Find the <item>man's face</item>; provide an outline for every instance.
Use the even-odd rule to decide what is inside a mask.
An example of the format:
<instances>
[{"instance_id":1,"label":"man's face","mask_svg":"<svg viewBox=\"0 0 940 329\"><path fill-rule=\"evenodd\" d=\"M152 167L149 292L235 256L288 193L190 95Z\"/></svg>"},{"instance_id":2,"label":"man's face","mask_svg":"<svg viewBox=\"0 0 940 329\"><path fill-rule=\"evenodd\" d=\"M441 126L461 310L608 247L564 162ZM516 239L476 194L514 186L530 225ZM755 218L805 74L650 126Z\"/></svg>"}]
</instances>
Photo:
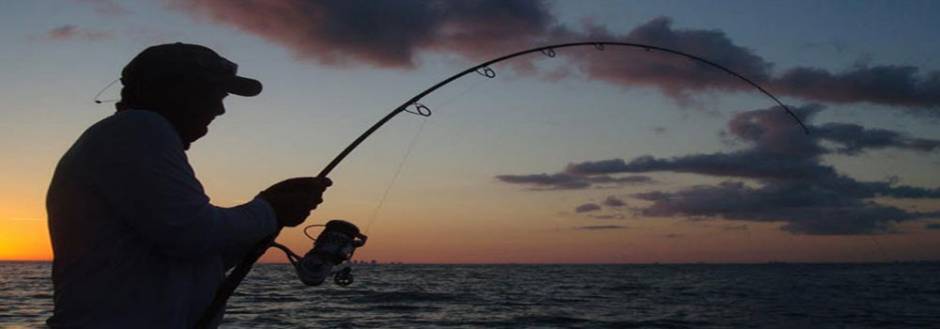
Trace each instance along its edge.
<instances>
[{"instance_id":1,"label":"man's face","mask_svg":"<svg viewBox=\"0 0 940 329\"><path fill-rule=\"evenodd\" d=\"M200 88L190 88L180 93L170 121L172 121L184 143L184 147L188 149L191 143L206 135L208 131L208 127L214 118L225 113L225 109L223 101L228 94L220 89L211 87L202 87Z\"/></svg>"}]
</instances>

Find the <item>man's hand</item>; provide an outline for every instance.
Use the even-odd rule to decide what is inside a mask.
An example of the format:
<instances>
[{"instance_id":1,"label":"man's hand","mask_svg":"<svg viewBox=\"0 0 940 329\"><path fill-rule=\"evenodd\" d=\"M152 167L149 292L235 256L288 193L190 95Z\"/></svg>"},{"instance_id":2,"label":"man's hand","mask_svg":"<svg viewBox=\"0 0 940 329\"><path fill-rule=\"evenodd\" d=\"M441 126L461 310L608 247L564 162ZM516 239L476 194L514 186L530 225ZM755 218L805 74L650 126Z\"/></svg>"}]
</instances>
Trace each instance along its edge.
<instances>
[{"instance_id":1,"label":"man's hand","mask_svg":"<svg viewBox=\"0 0 940 329\"><path fill-rule=\"evenodd\" d=\"M322 201L322 195L326 188L332 185L332 181L327 178L305 177L298 177L285 180L274 185L259 193L258 197L264 199L271 205L275 212L278 221L281 226L292 227L299 225L308 217L311 211L317 207Z\"/></svg>"}]
</instances>

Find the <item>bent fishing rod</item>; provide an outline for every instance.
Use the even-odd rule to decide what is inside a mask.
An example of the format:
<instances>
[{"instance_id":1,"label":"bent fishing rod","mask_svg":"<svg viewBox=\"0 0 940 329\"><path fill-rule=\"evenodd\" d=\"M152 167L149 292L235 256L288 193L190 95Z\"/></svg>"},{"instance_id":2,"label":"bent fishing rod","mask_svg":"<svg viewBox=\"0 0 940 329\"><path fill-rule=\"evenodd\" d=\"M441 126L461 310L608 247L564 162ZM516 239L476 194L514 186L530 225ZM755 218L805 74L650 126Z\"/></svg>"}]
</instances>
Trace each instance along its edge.
<instances>
[{"instance_id":1,"label":"bent fishing rod","mask_svg":"<svg viewBox=\"0 0 940 329\"><path fill-rule=\"evenodd\" d=\"M589 46L601 52L608 46L637 48L649 51L656 51L687 58L703 63L733 76L753 87L774 101L781 108L808 134L810 130L795 113L775 96L755 82L740 74L711 60L681 51L653 45L630 42L600 41L587 41L548 45L520 51L492 59L468 68L437 83L407 100L370 127L343 150L319 172L317 178L326 178L348 155L377 130L393 118L404 112L426 117L431 115L431 109L419 102L425 96L454 81L471 73L477 73L487 78L495 78L496 74L491 65L517 57L538 52L552 58L556 56L556 49ZM321 248L321 255L332 248L338 255L328 256L338 265L350 259L354 250L364 244L366 239L353 224L339 220L334 220L327 223L325 228L316 239L314 249L302 258L284 246L274 242L282 228L255 246L225 279L216 292L214 300L197 324L195 328L205 328L217 317L229 298L256 262L270 246L284 250L304 284L317 285L323 282L324 273L316 274L317 270L304 267L304 261L317 256L316 252L320 243L332 242L334 246ZM333 274L336 284L346 285L352 282L349 266ZM325 274L330 274L328 268Z\"/></svg>"}]
</instances>

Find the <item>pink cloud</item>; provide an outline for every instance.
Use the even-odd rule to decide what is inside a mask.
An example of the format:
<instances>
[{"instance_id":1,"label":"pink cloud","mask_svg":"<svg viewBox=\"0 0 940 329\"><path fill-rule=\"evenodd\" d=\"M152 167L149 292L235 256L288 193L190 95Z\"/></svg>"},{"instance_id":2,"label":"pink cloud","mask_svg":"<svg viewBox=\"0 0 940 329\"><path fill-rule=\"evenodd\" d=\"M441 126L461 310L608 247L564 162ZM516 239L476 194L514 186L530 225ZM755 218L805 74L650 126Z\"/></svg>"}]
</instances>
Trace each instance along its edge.
<instances>
[{"instance_id":1,"label":"pink cloud","mask_svg":"<svg viewBox=\"0 0 940 329\"><path fill-rule=\"evenodd\" d=\"M53 28L46 32L45 37L50 40L59 41L80 39L78 40L97 41L111 38L112 34L110 32L86 30L74 25L68 24Z\"/></svg>"},{"instance_id":2,"label":"pink cloud","mask_svg":"<svg viewBox=\"0 0 940 329\"><path fill-rule=\"evenodd\" d=\"M349 65L359 63L388 68L409 68L414 66L417 55L423 51L445 52L477 57L494 49L510 49L529 42L533 36L540 36L553 19L542 1L497 0L471 1L416 1L412 0L392 1L249 1L235 2L219 0L169 0L170 6L211 22L222 23L259 36L291 49L298 58L329 65Z\"/></svg>"},{"instance_id":3,"label":"pink cloud","mask_svg":"<svg viewBox=\"0 0 940 329\"><path fill-rule=\"evenodd\" d=\"M367 65L376 67L406 69L415 67L420 56L426 53L449 54L473 60L493 57L507 52L556 42L598 40L646 43L694 54L718 63L778 93L817 102L838 103L866 102L905 108L918 107L925 110L916 113L940 114L940 71L921 72L917 67L893 65L855 67L841 72L812 67L798 67L775 71L773 63L760 56L753 50L738 44L720 30L675 28L669 17L656 17L623 34L613 32L588 20L583 20L584 28L576 29L559 24L546 2L535 0L436 1L432 0L366 1L296 0L270 1L166 0L171 7L200 19L229 26L256 35L291 50L300 59L327 65ZM555 80L580 72L584 77L627 87L652 87L681 102L703 92L752 91L752 87L708 65L676 56L656 52L610 47L603 52L588 48L560 50L558 55L568 61L570 69L541 72L535 76ZM530 72L536 69L529 60L519 58L511 62L515 69Z\"/></svg>"}]
</instances>

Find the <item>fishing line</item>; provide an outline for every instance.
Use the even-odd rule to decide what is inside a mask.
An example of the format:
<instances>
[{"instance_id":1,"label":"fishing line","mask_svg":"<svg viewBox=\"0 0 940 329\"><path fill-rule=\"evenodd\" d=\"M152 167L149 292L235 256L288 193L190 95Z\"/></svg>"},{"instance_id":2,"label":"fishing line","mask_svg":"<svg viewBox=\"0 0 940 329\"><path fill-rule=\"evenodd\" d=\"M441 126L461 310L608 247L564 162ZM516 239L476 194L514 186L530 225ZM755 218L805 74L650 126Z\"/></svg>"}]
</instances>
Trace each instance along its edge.
<instances>
[{"instance_id":1,"label":"fishing line","mask_svg":"<svg viewBox=\"0 0 940 329\"><path fill-rule=\"evenodd\" d=\"M396 169L390 181L373 211L362 235L367 235L373 224L377 219L379 211L384 205L391 190L397 181L405 165L424 130L424 128L428 121L427 118L431 113L430 108L419 103L415 103L415 109L412 113L421 116L422 120L416 132L410 141L403 156ZM283 250L289 261L297 268L303 261L303 257L300 257L285 246L274 242L271 246ZM481 79L457 95L451 97L440 105L434 109L443 108L478 86L483 82ZM307 238L316 243L317 239L310 235L309 229L315 227L325 227L324 223L304 226L303 233ZM337 279L337 282L352 282L350 271L353 265L351 262L347 262L346 267L341 269L339 273L343 273L350 278L345 281Z\"/></svg>"},{"instance_id":2,"label":"fishing line","mask_svg":"<svg viewBox=\"0 0 940 329\"><path fill-rule=\"evenodd\" d=\"M424 117L415 134L410 141L402 158L388 185L382 195L379 202L373 211L365 227L364 233L369 233L372 226L377 219L378 215L384 204L390 192L400 175L406 162L410 157L417 142L422 134L428 119ZM440 111L440 109L444 109L449 105L455 101L462 98L466 94L482 85L487 80L476 80L470 87L466 88L461 92L450 97L439 105L434 107L435 111ZM488 78L495 77L495 71L492 76L482 73L480 74ZM486 68L491 72L493 70Z\"/></svg>"},{"instance_id":3,"label":"fishing line","mask_svg":"<svg viewBox=\"0 0 940 329\"><path fill-rule=\"evenodd\" d=\"M368 234L377 218L387 199L391 190L397 182L407 161L410 157L417 142L420 138L428 121L427 118L423 113L429 113L430 109L421 103L422 110L408 111L423 117L421 122L415 133L410 140L402 158L399 162L395 171L379 200L378 204L374 208L365 227L364 234ZM461 92L450 97L442 103L434 107L436 111L443 109L453 102L459 99L469 92L474 90L486 81L484 80L476 80L470 87L466 88ZM306 225L303 230L303 234L310 240L315 242L317 240L309 233L309 229L315 227L323 227L323 224ZM487 77L491 77L489 75L481 74ZM495 76L494 72L491 76Z\"/></svg>"},{"instance_id":4,"label":"fishing line","mask_svg":"<svg viewBox=\"0 0 940 329\"><path fill-rule=\"evenodd\" d=\"M379 211L383 206L393 186L399 177L407 160L408 160L413 151L414 147L419 139L420 135L421 135L428 120L427 118L423 118L416 132L409 143L404 154L395 171L388 185L384 191L378 203L374 209L366 226L364 232L367 233L370 231L372 225L377 218Z\"/></svg>"}]
</instances>

